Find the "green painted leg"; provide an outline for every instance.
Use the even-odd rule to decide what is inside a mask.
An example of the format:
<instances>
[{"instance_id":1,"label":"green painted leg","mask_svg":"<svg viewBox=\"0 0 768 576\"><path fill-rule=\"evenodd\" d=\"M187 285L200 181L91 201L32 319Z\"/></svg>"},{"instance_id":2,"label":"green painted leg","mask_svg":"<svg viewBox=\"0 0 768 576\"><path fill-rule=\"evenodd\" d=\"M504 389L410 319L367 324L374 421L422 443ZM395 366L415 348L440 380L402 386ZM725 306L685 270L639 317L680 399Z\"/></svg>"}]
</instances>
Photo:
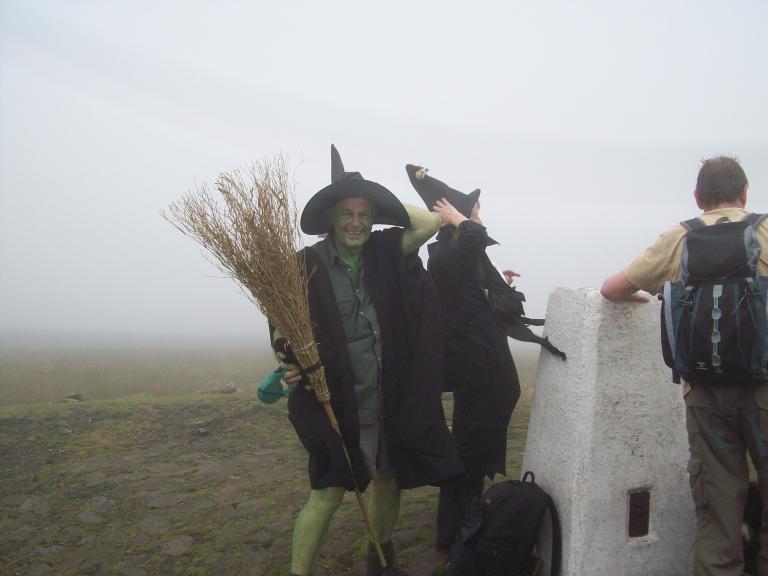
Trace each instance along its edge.
<instances>
[{"instance_id":1,"label":"green painted leg","mask_svg":"<svg viewBox=\"0 0 768 576\"><path fill-rule=\"evenodd\" d=\"M329 529L328 531L327 527L321 539L320 545L318 546L311 564L311 569L310 574L316 574L316 567L319 559L320 553L324 547L328 539Z\"/></svg>"},{"instance_id":2,"label":"green painted leg","mask_svg":"<svg viewBox=\"0 0 768 576\"><path fill-rule=\"evenodd\" d=\"M400 490L393 475L380 472L378 476L373 482L373 490L369 502L369 509L373 532L379 542L390 542L399 513L400 503Z\"/></svg>"},{"instance_id":3,"label":"green painted leg","mask_svg":"<svg viewBox=\"0 0 768 576\"><path fill-rule=\"evenodd\" d=\"M405 572L397 565L394 548L391 538L398 518L400 506L400 490L393 475L380 473L378 477L373 481L373 490L369 502L369 508L373 532L380 544L388 565L386 569L382 569L373 544L369 542L366 576L407 576Z\"/></svg>"},{"instance_id":4,"label":"green painted leg","mask_svg":"<svg viewBox=\"0 0 768 576\"><path fill-rule=\"evenodd\" d=\"M291 573L298 576L310 576L312 566L317 557L332 517L344 497L345 489L340 487L311 490L309 499L299 515L294 526L291 559Z\"/></svg>"}]
</instances>

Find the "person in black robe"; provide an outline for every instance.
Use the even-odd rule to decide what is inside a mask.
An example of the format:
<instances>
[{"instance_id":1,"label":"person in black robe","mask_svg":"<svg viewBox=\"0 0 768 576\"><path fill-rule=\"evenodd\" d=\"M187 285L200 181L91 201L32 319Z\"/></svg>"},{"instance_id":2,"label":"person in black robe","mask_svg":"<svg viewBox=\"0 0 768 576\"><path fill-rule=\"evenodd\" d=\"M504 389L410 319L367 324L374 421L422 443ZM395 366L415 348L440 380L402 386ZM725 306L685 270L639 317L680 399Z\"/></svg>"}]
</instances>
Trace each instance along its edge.
<instances>
[{"instance_id":1,"label":"person in black robe","mask_svg":"<svg viewBox=\"0 0 768 576\"><path fill-rule=\"evenodd\" d=\"M437 242L431 247L428 268L438 288L444 323L445 389L453 392L454 402L452 431L465 472L463 478L440 489L437 520L437 548L444 550L450 549L470 502L482 493L486 476L492 480L496 473L505 475L507 426L520 394L518 376L505 333L492 317L484 286L483 256L489 238L474 209L469 218L457 210L448 201L438 200L435 209L449 223L439 232Z\"/></svg>"},{"instance_id":2,"label":"person in black robe","mask_svg":"<svg viewBox=\"0 0 768 576\"><path fill-rule=\"evenodd\" d=\"M441 403L442 369L441 325L435 289L417 255L418 248L437 231L441 221L436 215L401 203L390 191L355 172L345 172L336 148L332 148L332 183L310 198L301 215L301 230L310 235L328 233L328 237L298 254L306 260L309 277L309 305L319 352L331 395L331 404L341 429L341 438L333 431L322 408L295 365L290 363L291 351L274 331L272 344L284 359L285 381L296 389L288 398L289 418L309 455L310 498L295 523L290 571L301 576L309 574L316 560L331 518L348 489L364 490L372 479L374 488L369 501L373 532L384 550L389 568L383 573L373 547L369 546L367 575L404 575L395 562L391 538L398 515L401 489L443 483L461 474L461 465L445 421ZM372 232L375 223L400 226ZM342 441L349 455L349 462L343 452Z\"/></svg>"},{"instance_id":3,"label":"person in black robe","mask_svg":"<svg viewBox=\"0 0 768 576\"><path fill-rule=\"evenodd\" d=\"M406 169L413 185L428 207L440 215L444 223L435 242L429 245L428 269L437 287L443 319L443 341L445 360L444 390L453 392L454 404L452 432L464 469L464 476L440 488L437 521L437 549L446 553L450 551L470 503L482 494L485 476L492 479L496 473L505 474L507 427L520 394L518 375L507 341L508 336L539 344L565 360L565 355L544 338L533 333L527 325L541 325L543 321L524 318L522 304L524 296L509 285L518 274L511 270L498 271L486 254L486 247L496 244L488 235L479 216L479 190L464 194L427 175L424 168L408 164Z\"/></svg>"}]
</instances>

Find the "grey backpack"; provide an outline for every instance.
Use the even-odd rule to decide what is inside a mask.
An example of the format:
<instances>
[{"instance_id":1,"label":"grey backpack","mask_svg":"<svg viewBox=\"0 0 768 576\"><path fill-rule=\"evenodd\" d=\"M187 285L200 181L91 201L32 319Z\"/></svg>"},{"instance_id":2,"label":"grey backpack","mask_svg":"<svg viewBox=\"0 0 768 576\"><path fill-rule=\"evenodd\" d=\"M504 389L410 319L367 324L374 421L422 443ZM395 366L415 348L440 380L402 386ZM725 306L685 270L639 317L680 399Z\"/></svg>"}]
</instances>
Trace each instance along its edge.
<instances>
[{"instance_id":1,"label":"grey backpack","mask_svg":"<svg viewBox=\"0 0 768 576\"><path fill-rule=\"evenodd\" d=\"M709 227L699 218L681 222L687 231L681 257L681 281L666 283L662 294L661 337L665 362L673 369L673 379L678 383L680 375L690 382L703 382L712 384L762 382L768 375L768 334L766 316L766 297L768 290L768 279L757 275L757 265L761 250L755 231L767 215L749 214L743 221L731 222L724 218Z\"/></svg>"}]
</instances>

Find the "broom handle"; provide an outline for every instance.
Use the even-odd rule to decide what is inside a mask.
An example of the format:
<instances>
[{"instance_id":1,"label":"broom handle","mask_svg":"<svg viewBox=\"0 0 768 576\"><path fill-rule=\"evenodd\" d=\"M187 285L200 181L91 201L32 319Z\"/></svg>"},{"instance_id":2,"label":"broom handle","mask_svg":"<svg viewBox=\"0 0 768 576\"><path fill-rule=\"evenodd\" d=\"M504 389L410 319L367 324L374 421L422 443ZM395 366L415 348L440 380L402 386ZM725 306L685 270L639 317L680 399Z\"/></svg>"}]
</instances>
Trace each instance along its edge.
<instances>
[{"instance_id":1,"label":"broom handle","mask_svg":"<svg viewBox=\"0 0 768 576\"><path fill-rule=\"evenodd\" d=\"M322 403L324 409L333 429L337 432L341 441L345 456L349 465L349 468L352 475L354 486L354 491L361 511L365 521L369 536L373 543L379 559L380 564L382 568L387 568L387 563L380 545L377 538L374 533L366 504L358 487L348 452L346 446L343 441L337 419L329 402Z\"/></svg>"}]
</instances>

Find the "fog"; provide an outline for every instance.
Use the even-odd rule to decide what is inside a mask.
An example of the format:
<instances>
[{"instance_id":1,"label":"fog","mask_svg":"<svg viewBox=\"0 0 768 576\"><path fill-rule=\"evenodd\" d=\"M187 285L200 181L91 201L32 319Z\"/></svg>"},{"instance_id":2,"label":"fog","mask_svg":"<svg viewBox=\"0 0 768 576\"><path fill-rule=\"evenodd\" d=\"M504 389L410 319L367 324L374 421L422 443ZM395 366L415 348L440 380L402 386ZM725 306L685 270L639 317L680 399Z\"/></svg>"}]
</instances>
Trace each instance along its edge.
<instances>
[{"instance_id":1,"label":"fog","mask_svg":"<svg viewBox=\"0 0 768 576\"><path fill-rule=\"evenodd\" d=\"M761 2L484 2L451 6L444 2L277 2L9 1L0 1L0 333L108 333L262 337L265 320L232 282L208 262L197 246L160 217L160 211L187 191L273 153L286 153L294 169L298 205L330 181L330 143L337 144L346 167L388 187L404 202L422 205L405 174L405 163L426 165L432 175L465 192L481 187L481 216L499 245L487 250L494 262L522 273L516 286L527 295L527 315L542 316L554 286L598 286L606 276L620 270L664 229L697 213L692 193L701 159L720 153L739 157L750 181L749 209L768 211L768 77L766 71L768 4Z\"/></svg>"}]
</instances>

